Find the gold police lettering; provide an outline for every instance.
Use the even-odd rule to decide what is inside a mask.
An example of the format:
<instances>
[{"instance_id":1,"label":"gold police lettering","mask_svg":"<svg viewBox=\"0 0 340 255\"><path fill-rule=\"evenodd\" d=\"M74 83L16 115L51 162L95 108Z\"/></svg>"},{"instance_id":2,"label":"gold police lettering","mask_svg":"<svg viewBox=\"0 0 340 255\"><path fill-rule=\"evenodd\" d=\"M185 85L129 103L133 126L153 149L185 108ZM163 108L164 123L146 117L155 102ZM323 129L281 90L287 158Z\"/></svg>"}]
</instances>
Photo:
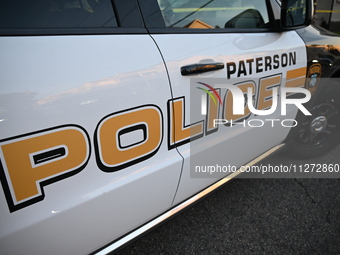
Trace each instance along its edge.
<instances>
[{"instance_id":1,"label":"gold police lettering","mask_svg":"<svg viewBox=\"0 0 340 255\"><path fill-rule=\"evenodd\" d=\"M93 135L93 144L90 140L90 136L84 128L78 125L70 124L51 128L0 140L0 179L7 201L10 212L16 211L41 201L45 198L44 186L66 179L79 173L88 165L93 145L95 154L95 160L99 169L105 172L112 172L121 170L144 161L154 156L159 150L164 139L163 135L167 133L168 149L170 150L194 140L211 134L219 130L215 120L221 118L228 123L221 123L227 126L229 122L237 123L245 120L252 114L248 105L244 104L243 113L237 114L232 111L233 97L229 90L223 91L224 97L222 105L213 103L208 96L208 109L206 118L192 123L185 114L186 108L184 96L167 100L167 132L163 131L165 124L162 111L157 105L143 105L109 114L99 121ZM286 78L284 86L290 88L304 87L306 76L306 68L302 67L297 69L287 70L285 75L279 72L270 76L260 77L259 82L249 80L232 84L245 94L250 89L250 95L257 110L265 110L273 106L273 89L282 85L283 76ZM237 67L235 63L229 63L228 71L229 79L232 74L239 76L295 64L297 55L292 53L241 61ZM127 136L137 133L141 135L136 139L126 140ZM221 87L216 89L216 93L222 95Z\"/></svg>"}]
</instances>

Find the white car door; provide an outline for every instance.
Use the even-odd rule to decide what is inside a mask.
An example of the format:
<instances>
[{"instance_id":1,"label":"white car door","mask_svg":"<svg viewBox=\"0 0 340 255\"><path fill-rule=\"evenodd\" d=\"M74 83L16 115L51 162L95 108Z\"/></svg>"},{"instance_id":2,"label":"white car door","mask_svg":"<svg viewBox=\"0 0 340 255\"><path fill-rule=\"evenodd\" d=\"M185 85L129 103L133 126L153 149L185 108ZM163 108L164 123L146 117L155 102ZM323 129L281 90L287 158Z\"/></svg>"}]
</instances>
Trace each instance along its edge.
<instances>
[{"instance_id":1,"label":"white car door","mask_svg":"<svg viewBox=\"0 0 340 255\"><path fill-rule=\"evenodd\" d=\"M233 113L233 95L226 86L237 87L242 94L251 88L252 94L244 102L251 101L255 109L262 111L275 109L281 87L304 87L306 68L306 51L304 43L295 31L279 33L273 30L274 16L272 7L267 0L234 0L230 1L220 0L200 0L196 1L176 0L160 0L154 1L154 6L140 2L147 27L161 51L168 71L174 99L168 101L169 112L168 117L169 132L168 145L170 150L178 150L185 160L175 204L192 195L282 142L293 125L297 124L293 121L299 108L292 106L288 106L286 115L282 115L280 106L270 115L254 114L246 103L242 114ZM279 6L272 0L275 13L279 12ZM278 96L273 96L273 90L278 90Z\"/></svg>"},{"instance_id":2,"label":"white car door","mask_svg":"<svg viewBox=\"0 0 340 255\"><path fill-rule=\"evenodd\" d=\"M125 234L168 209L174 198L181 170L182 158L176 150L167 150L167 102L171 97L170 86L162 58L154 42L144 28L133 0L118 4L114 7L122 19L117 19L110 0L94 1L18 1L1 2L0 75L0 166L1 187L0 202L0 245L2 254L88 254Z\"/></svg>"}]
</instances>

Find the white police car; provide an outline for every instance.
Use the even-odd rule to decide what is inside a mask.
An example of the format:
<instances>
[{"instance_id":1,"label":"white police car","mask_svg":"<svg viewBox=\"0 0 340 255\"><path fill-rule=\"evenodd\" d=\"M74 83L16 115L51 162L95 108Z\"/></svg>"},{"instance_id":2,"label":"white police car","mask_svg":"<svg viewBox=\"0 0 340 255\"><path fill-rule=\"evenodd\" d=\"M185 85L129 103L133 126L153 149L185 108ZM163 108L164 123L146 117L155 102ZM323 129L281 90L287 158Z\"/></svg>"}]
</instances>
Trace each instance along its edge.
<instances>
[{"instance_id":1,"label":"white police car","mask_svg":"<svg viewBox=\"0 0 340 255\"><path fill-rule=\"evenodd\" d=\"M2 254L106 254L171 216L237 175L237 169L247 164L252 164L289 144L293 155L313 156L328 152L339 143L339 86L333 83L333 78L340 78L340 39L334 35L311 26L312 1L292 0L200 0L196 1L182 0L42 0L30 1L18 0L6 1L0 0L0 82L0 177L1 181L0 208L0 245ZM223 171L211 172L211 166L220 167Z\"/></svg>"}]
</instances>

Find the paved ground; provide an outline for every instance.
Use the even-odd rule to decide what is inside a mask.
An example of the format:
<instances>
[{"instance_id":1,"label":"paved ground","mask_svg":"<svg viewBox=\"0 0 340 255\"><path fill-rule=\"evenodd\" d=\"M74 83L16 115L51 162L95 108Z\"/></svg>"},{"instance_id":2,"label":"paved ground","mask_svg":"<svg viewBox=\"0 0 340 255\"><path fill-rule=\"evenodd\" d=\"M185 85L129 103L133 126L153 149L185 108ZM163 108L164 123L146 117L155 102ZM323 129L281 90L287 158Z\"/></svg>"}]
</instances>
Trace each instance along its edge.
<instances>
[{"instance_id":1,"label":"paved ground","mask_svg":"<svg viewBox=\"0 0 340 255\"><path fill-rule=\"evenodd\" d=\"M117 253L121 255L130 254L279 254L340 254L340 179L290 179L239 179L235 180L174 218ZM264 163L273 164L308 163L340 163L340 146L336 150L324 157L307 161L290 160L280 155L274 157Z\"/></svg>"}]
</instances>

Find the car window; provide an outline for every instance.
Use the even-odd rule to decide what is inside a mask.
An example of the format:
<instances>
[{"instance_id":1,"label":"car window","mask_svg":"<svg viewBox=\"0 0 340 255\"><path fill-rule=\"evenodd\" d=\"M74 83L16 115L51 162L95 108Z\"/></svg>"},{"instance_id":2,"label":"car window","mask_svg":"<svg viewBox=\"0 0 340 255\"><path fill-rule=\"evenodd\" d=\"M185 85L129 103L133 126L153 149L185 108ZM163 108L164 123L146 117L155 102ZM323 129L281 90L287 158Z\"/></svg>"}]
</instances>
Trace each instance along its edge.
<instances>
[{"instance_id":1,"label":"car window","mask_svg":"<svg viewBox=\"0 0 340 255\"><path fill-rule=\"evenodd\" d=\"M159 7L166 27L171 27L195 29L195 28L206 29L231 28L248 29L268 27L269 21L267 9L265 0L198 0L194 1L188 0L158 0Z\"/></svg>"},{"instance_id":2,"label":"car window","mask_svg":"<svg viewBox=\"0 0 340 255\"><path fill-rule=\"evenodd\" d=\"M108 27L116 27L117 24L112 5L110 0L30 0L0 0L0 28L65 28Z\"/></svg>"},{"instance_id":3,"label":"car window","mask_svg":"<svg viewBox=\"0 0 340 255\"><path fill-rule=\"evenodd\" d=\"M307 13L306 12L305 2L301 1L291 2L289 2L288 9L286 13L286 17L285 19L288 26L291 26L304 24L304 21L305 23Z\"/></svg>"}]
</instances>

